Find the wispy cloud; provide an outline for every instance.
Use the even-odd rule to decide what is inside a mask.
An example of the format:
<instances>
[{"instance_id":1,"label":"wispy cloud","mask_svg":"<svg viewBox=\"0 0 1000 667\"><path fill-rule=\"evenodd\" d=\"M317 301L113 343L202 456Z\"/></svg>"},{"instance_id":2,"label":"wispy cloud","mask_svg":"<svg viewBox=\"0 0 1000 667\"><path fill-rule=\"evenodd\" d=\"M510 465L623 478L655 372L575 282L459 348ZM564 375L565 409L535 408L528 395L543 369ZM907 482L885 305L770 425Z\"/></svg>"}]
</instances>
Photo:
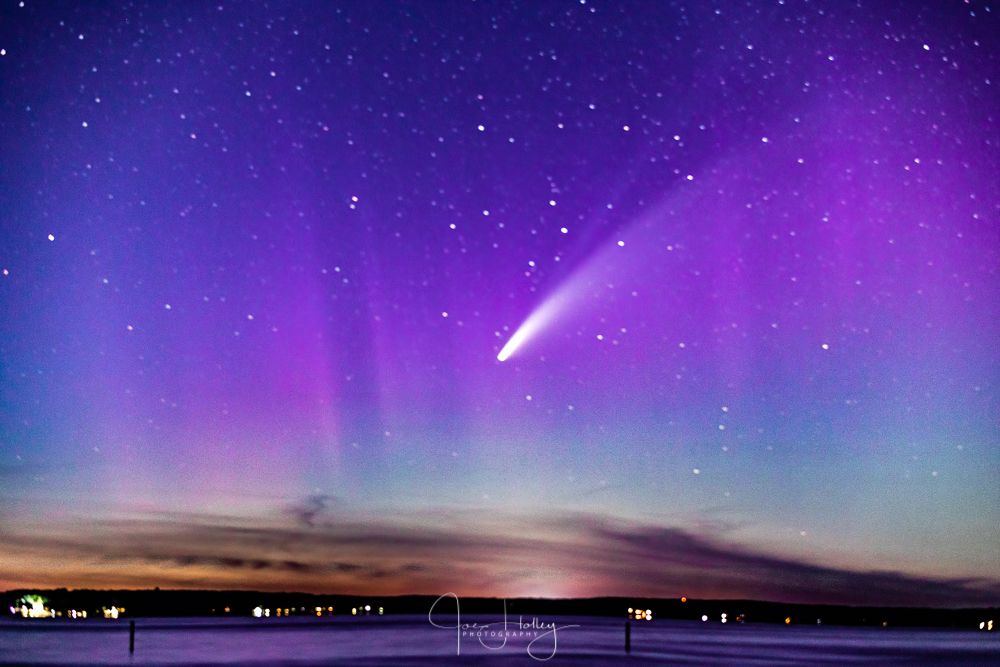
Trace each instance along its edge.
<instances>
[{"instance_id":1,"label":"wispy cloud","mask_svg":"<svg viewBox=\"0 0 1000 667\"><path fill-rule=\"evenodd\" d=\"M289 513L301 523L309 527L313 526L318 516L334 501L334 497L326 494L315 494L306 497L303 501L292 504L289 508Z\"/></svg>"},{"instance_id":2,"label":"wispy cloud","mask_svg":"<svg viewBox=\"0 0 1000 667\"><path fill-rule=\"evenodd\" d=\"M595 514L566 514L546 517L450 510L417 512L389 517L366 516L330 509L330 497L311 497L269 519L174 513L89 522L62 521L10 530L0 560L7 575L0 583L10 586L31 585L110 586L200 586L394 594L456 592L467 595L645 595L775 599L796 602L940 606L994 604L1000 599L1000 582L990 579L939 579L892 571L854 571L763 552L722 539L730 533L706 528L701 534L675 527L626 522Z\"/></svg>"},{"instance_id":3,"label":"wispy cloud","mask_svg":"<svg viewBox=\"0 0 1000 667\"><path fill-rule=\"evenodd\" d=\"M619 562L634 572L647 572L649 586L658 589L708 589L715 596L810 602L816 601L845 604L878 604L948 606L968 604L996 604L1000 597L1000 582L988 579L939 579L889 571L859 571L831 567L763 553L737 545L724 544L677 529L645 526L614 526L595 520L590 526L590 534L596 543L612 546Z\"/></svg>"}]
</instances>

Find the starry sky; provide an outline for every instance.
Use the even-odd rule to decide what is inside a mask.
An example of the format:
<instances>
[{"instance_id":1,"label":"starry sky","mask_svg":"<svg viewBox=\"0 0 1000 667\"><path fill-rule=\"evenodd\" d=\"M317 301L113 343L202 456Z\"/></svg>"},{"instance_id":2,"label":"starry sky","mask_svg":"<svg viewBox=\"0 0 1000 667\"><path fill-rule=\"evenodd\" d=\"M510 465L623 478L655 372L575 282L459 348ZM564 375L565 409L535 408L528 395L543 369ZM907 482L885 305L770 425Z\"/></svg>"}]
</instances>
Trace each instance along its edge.
<instances>
[{"instance_id":1,"label":"starry sky","mask_svg":"<svg viewBox=\"0 0 1000 667\"><path fill-rule=\"evenodd\" d=\"M887 604L982 604L1000 601L1000 397L998 389L1000 202L1000 7L989 1L431 2L86 3L2 0L0 21L0 586L227 587L343 592L563 596L631 594Z\"/></svg>"}]
</instances>

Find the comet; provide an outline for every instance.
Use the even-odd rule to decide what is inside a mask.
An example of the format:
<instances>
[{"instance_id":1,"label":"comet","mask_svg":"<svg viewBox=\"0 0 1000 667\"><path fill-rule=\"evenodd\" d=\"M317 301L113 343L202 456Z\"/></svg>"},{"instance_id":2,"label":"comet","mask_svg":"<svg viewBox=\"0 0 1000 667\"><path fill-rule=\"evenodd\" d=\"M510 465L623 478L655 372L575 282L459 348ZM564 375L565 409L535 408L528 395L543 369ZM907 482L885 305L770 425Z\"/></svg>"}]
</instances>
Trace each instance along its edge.
<instances>
[{"instance_id":1,"label":"comet","mask_svg":"<svg viewBox=\"0 0 1000 667\"><path fill-rule=\"evenodd\" d=\"M564 288L552 295L533 311L515 331L497 355L497 360L501 362L506 361L532 339L558 315L562 312L569 301Z\"/></svg>"},{"instance_id":2,"label":"comet","mask_svg":"<svg viewBox=\"0 0 1000 667\"><path fill-rule=\"evenodd\" d=\"M507 361L552 324L557 319L566 320L590 308L587 304L597 302L610 289L610 285L617 282L614 278L621 260L617 259L615 251L621 252L621 246L615 244L612 251L598 252L572 273L538 306L529 315L515 331L497 355L497 360L501 362Z\"/></svg>"},{"instance_id":3,"label":"comet","mask_svg":"<svg viewBox=\"0 0 1000 667\"><path fill-rule=\"evenodd\" d=\"M674 197L668 197L645 213L622 227L616 237L609 238L603 246L598 248L562 281L528 316L505 343L496 358L500 362L505 362L518 353L558 319L565 325L568 319L582 316L610 297L616 290L628 294L627 282L638 283L642 279L644 267L663 264L663 246L654 240L662 228L662 221L676 201Z\"/></svg>"},{"instance_id":4,"label":"comet","mask_svg":"<svg viewBox=\"0 0 1000 667\"><path fill-rule=\"evenodd\" d=\"M531 331L528 327L528 321L521 325L506 343L497 355L497 360L503 362L507 360L528 338Z\"/></svg>"}]
</instances>

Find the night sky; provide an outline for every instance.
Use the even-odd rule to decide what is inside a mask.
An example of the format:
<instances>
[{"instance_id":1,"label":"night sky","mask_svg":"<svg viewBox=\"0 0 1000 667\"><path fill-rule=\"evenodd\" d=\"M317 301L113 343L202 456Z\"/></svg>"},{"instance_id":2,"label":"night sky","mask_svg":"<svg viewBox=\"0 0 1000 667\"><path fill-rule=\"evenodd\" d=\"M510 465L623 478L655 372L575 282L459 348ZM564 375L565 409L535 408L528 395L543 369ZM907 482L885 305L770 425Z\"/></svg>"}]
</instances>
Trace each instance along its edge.
<instances>
[{"instance_id":1,"label":"night sky","mask_svg":"<svg viewBox=\"0 0 1000 667\"><path fill-rule=\"evenodd\" d=\"M340 592L562 596L632 594L888 604L980 604L1000 601L1000 16L992 2L613 2L90 3L1 0L0 37L0 587L228 587Z\"/></svg>"}]
</instances>

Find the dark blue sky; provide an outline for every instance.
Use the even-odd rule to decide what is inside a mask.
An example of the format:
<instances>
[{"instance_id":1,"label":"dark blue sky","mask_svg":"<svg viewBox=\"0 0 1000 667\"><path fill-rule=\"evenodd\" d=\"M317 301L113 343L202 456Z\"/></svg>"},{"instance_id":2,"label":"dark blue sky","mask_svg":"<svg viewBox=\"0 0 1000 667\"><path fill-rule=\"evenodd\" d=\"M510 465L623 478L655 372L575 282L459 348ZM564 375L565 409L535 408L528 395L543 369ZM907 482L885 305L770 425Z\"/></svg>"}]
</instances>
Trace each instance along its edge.
<instances>
[{"instance_id":1,"label":"dark blue sky","mask_svg":"<svg viewBox=\"0 0 1000 667\"><path fill-rule=\"evenodd\" d=\"M0 20L0 519L6 538L0 585L238 586L348 591L545 595L652 594L945 604L997 600L1000 467L997 379L1000 134L997 113L999 19L991 2L779 2L53 3L4 1Z\"/></svg>"}]
</instances>

